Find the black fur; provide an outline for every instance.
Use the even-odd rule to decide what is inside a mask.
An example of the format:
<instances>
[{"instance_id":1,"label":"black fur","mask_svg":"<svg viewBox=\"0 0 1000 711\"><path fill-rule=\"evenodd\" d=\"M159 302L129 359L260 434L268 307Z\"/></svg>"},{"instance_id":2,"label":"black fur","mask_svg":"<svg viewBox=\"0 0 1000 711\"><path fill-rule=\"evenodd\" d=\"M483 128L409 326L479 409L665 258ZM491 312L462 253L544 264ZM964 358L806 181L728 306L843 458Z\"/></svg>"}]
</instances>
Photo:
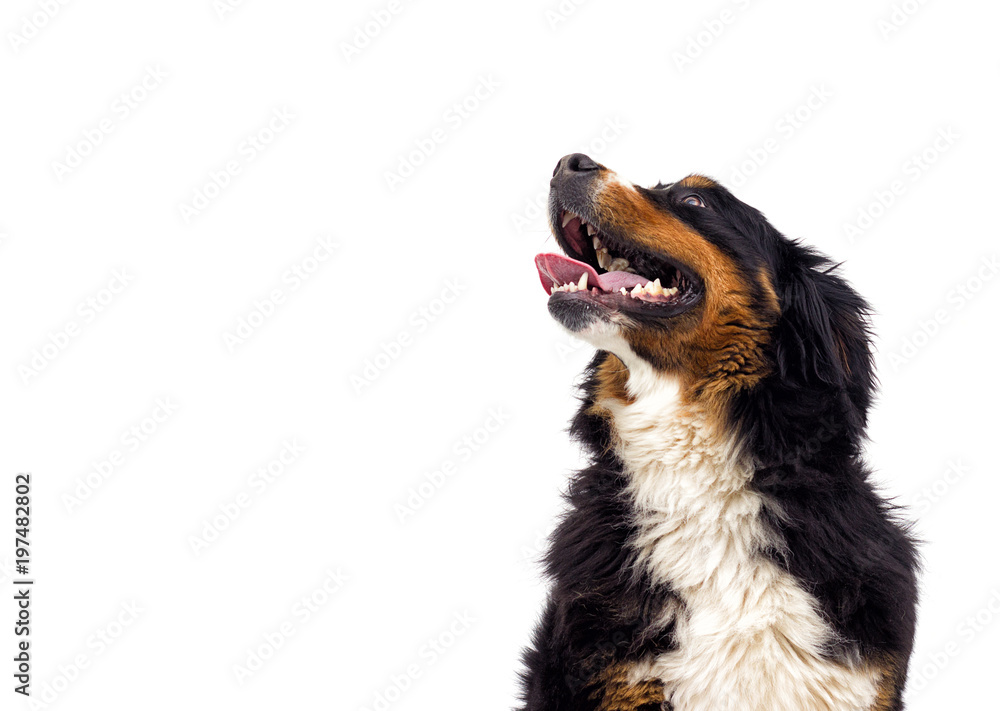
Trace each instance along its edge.
<instances>
[{"instance_id":1,"label":"black fur","mask_svg":"<svg viewBox=\"0 0 1000 711\"><path fill-rule=\"evenodd\" d=\"M635 660L649 654L670 650L672 629L655 629L653 622L673 593L668 589L656 586L634 566L635 554L629 542L634 533L629 506L622 493L626 484L622 463L610 452L608 428L603 419L585 413L594 400L588 393L571 427L571 434L589 450L592 464L574 476L566 496L570 508L552 536L545 562L546 571L553 584L548 605L536 633L533 648L524 654L528 672L523 675L526 709L556 711L593 709L589 679L614 662ZM597 355L588 370L585 392L593 391L594 370L604 356Z\"/></svg>"},{"instance_id":2,"label":"black fur","mask_svg":"<svg viewBox=\"0 0 1000 711\"><path fill-rule=\"evenodd\" d=\"M782 309L767 348L772 373L760 384L735 396L727 418L757 466L752 484L767 501L765 518L779 544L767 553L815 597L840 642L826 652L834 659L893 660L899 676L891 709L902 709L901 694L915 629L917 555L913 541L893 506L877 494L862 456L867 418L876 386L871 353L867 304L838 274L834 265L811 249L780 235L759 212L718 187L697 191L709 209L679 205L676 187L660 186L641 193L671 211L736 260L749 276L766 268ZM588 371L581 408L571 432L588 449L591 465L574 476L567 495L569 510L553 535L545 566L552 585L550 600L524 663L524 710L565 711L594 708L590 686L593 676L613 662L633 660L670 649L672 629L653 629L658 610L674 596L669 588L655 587L633 564L633 516L622 493L625 482L622 463L610 452L608 424L602 418L586 413L593 399L594 372L606 354L598 353Z\"/></svg>"}]
</instances>

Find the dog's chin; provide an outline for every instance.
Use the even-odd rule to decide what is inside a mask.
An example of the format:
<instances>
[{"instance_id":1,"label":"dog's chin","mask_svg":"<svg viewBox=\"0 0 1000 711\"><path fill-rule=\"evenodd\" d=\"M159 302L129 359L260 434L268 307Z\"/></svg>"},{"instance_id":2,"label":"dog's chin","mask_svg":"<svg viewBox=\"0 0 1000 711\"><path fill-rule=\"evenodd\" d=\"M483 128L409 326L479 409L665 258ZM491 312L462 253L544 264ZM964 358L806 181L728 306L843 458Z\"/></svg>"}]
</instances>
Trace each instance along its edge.
<instances>
[{"instance_id":1,"label":"dog's chin","mask_svg":"<svg viewBox=\"0 0 1000 711\"><path fill-rule=\"evenodd\" d=\"M602 324L609 327L614 325L614 320L620 320L620 316L594 299L588 297L586 293L575 293L561 292L552 295L548 302L548 309L551 316L566 329L581 338L588 340L586 334L594 329L603 330Z\"/></svg>"},{"instance_id":2,"label":"dog's chin","mask_svg":"<svg viewBox=\"0 0 1000 711\"><path fill-rule=\"evenodd\" d=\"M599 349L611 352L623 359L631 360L633 353L624 335L627 327L626 319L619 312L609 309L592 299L587 298L582 294L558 293L549 298L548 309L551 316L564 328L575 337L585 341Z\"/></svg>"}]
</instances>

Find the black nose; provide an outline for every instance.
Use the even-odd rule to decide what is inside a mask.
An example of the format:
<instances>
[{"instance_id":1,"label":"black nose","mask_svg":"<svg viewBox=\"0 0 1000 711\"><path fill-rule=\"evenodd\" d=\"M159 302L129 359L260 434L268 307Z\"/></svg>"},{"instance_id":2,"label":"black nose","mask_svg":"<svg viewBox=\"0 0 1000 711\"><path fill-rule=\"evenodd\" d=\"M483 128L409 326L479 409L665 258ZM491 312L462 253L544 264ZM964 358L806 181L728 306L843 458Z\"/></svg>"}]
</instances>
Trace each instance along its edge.
<instances>
[{"instance_id":1,"label":"black nose","mask_svg":"<svg viewBox=\"0 0 1000 711\"><path fill-rule=\"evenodd\" d=\"M580 153L575 153L563 157L558 163L553 173L553 178L562 173L574 173L599 170L600 166L587 155Z\"/></svg>"}]
</instances>

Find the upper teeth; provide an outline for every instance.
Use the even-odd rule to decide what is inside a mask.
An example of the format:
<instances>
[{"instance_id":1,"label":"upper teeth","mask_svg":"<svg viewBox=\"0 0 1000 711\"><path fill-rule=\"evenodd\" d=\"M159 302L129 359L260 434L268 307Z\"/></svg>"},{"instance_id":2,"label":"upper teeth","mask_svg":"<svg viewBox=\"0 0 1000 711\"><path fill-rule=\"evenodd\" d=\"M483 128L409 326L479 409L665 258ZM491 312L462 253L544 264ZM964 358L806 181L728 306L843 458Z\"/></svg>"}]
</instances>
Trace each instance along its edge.
<instances>
[{"instance_id":1,"label":"upper teeth","mask_svg":"<svg viewBox=\"0 0 1000 711\"><path fill-rule=\"evenodd\" d=\"M607 271L628 271L634 273L627 259L620 257L614 257L603 244L595 229L594 232L590 232L597 258L598 264ZM588 225L588 233L590 230L590 225Z\"/></svg>"}]
</instances>

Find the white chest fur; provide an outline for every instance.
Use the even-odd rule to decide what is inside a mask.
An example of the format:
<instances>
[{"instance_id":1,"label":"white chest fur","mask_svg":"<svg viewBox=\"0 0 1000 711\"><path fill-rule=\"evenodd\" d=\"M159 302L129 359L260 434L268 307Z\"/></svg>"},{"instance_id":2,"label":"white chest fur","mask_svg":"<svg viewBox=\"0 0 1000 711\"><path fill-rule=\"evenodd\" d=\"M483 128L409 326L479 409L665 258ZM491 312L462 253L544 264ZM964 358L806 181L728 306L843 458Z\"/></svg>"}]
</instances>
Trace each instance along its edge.
<instances>
[{"instance_id":1,"label":"white chest fur","mask_svg":"<svg viewBox=\"0 0 1000 711\"><path fill-rule=\"evenodd\" d=\"M630 478L629 493L634 503L639 533L636 544L641 562L656 580L669 583L685 604L675 620L677 650L644 661L634 672L635 680L660 678L676 711L863 711L873 707L880 672L859 664L852 668L824 658L821 653L834 636L818 611L814 600L793 577L760 553L770 535L761 520L762 498L747 486L752 472L731 442L713 432L696 416L680 412L677 385L657 374L631 369L629 387L637 401L629 405L617 400L601 403L612 412L621 443L620 452Z\"/></svg>"}]
</instances>

